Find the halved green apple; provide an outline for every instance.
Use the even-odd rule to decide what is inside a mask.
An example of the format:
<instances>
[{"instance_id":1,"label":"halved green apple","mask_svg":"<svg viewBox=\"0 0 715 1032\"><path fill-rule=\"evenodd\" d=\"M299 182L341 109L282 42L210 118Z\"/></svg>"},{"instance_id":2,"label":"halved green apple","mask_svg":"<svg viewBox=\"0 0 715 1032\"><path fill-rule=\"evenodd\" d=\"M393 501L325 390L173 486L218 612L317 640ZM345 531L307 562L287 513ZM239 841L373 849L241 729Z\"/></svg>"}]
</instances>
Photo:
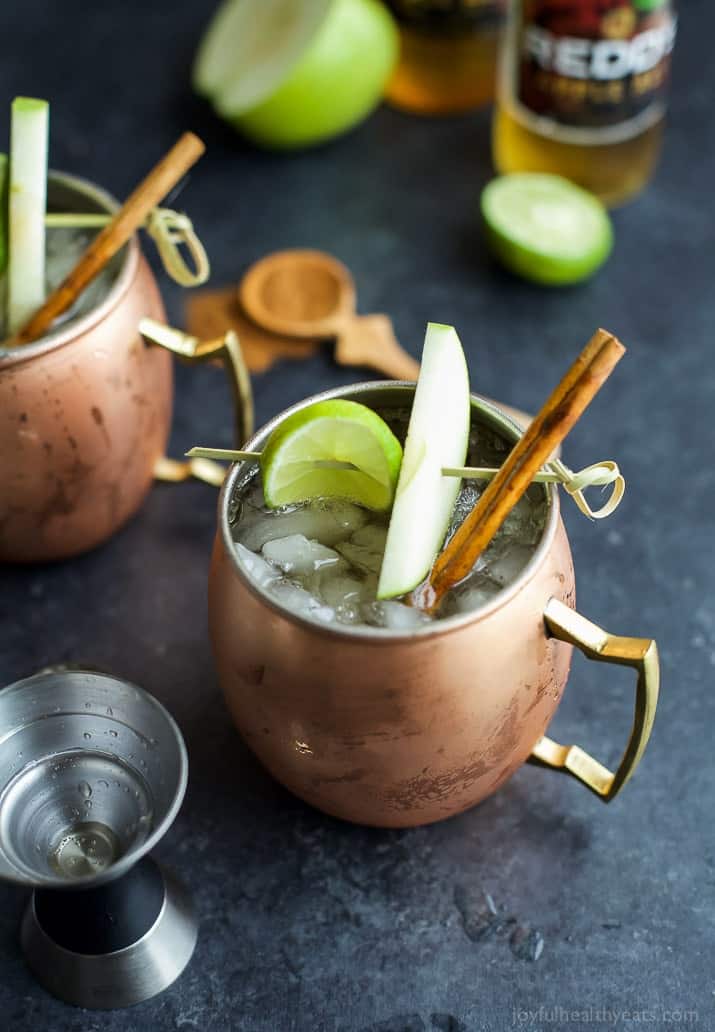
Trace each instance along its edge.
<instances>
[{"instance_id":1,"label":"halved green apple","mask_svg":"<svg viewBox=\"0 0 715 1032\"><path fill-rule=\"evenodd\" d=\"M223 91L230 91L232 113L236 114L250 109L263 101L275 91L304 53L329 12L334 0L263 0L258 4L249 0L224 0L214 15L202 39L193 68L193 85L197 92L211 99Z\"/></svg>"},{"instance_id":2,"label":"halved green apple","mask_svg":"<svg viewBox=\"0 0 715 1032\"><path fill-rule=\"evenodd\" d=\"M426 576L444 540L461 483L460 479L442 476L442 467L465 466L468 449L471 413L468 369L459 337L453 327L430 322L427 328L420 371L413 404L377 592L377 599L389 599L413 590Z\"/></svg>"},{"instance_id":3,"label":"halved green apple","mask_svg":"<svg viewBox=\"0 0 715 1032\"><path fill-rule=\"evenodd\" d=\"M368 115L378 103L398 56L399 38L396 25L386 6L375 0L225 0L209 25L199 49L193 71L194 89L211 100L216 111L242 133L261 146L280 149L301 148L325 141L351 128Z\"/></svg>"}]
</instances>

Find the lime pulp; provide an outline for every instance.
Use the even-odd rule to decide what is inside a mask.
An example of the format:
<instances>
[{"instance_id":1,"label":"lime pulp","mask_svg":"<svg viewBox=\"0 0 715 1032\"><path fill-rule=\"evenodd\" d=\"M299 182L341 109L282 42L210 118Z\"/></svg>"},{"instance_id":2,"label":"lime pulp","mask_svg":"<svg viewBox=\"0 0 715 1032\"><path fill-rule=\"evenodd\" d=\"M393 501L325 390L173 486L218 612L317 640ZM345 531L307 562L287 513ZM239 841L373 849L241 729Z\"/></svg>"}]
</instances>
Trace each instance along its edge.
<instances>
[{"instance_id":1,"label":"lime pulp","mask_svg":"<svg viewBox=\"0 0 715 1032\"><path fill-rule=\"evenodd\" d=\"M384 420L371 409L353 401L336 400L318 402L292 414L274 430L261 454L261 466L266 504L272 508L318 498L340 498L350 500L374 510L385 511L392 505L402 460L402 447Z\"/></svg>"},{"instance_id":2,"label":"lime pulp","mask_svg":"<svg viewBox=\"0 0 715 1032\"><path fill-rule=\"evenodd\" d=\"M613 229L608 213L598 198L560 176L536 173L518 173L495 178L484 188L481 200L481 209L490 246L494 254L508 269L528 280L547 285L570 285L588 278L605 262L613 247Z\"/></svg>"}]
</instances>

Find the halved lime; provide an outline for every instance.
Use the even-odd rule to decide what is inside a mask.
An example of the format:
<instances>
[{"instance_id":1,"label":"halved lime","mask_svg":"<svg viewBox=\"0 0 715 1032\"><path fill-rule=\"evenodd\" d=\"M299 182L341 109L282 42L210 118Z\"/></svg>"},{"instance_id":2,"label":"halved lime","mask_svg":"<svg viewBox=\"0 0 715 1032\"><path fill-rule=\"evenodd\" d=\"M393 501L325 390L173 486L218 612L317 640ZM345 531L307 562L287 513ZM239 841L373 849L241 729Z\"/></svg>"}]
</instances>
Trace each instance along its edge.
<instances>
[{"instance_id":1,"label":"halved lime","mask_svg":"<svg viewBox=\"0 0 715 1032\"><path fill-rule=\"evenodd\" d=\"M386 423L372 410L358 403L345 400L334 400L315 403L289 416L271 435L261 454L261 466L266 504L273 508L316 498L341 498L356 502L374 510L383 511L389 509L393 500L402 460L402 447Z\"/></svg>"},{"instance_id":2,"label":"halved lime","mask_svg":"<svg viewBox=\"0 0 715 1032\"><path fill-rule=\"evenodd\" d=\"M547 285L570 285L588 278L605 262L613 247L613 231L610 218L604 206L598 198L560 176L537 173L517 173L496 178L485 187L481 199L481 209L490 246L496 256L510 270L528 280Z\"/></svg>"}]
</instances>

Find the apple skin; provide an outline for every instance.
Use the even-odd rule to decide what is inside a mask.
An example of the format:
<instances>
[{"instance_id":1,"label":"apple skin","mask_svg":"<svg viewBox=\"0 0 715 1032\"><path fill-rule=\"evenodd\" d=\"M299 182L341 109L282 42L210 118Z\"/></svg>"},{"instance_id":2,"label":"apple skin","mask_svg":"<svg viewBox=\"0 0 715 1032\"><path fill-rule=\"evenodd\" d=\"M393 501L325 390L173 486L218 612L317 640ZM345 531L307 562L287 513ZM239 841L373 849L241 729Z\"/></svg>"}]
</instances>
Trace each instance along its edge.
<instances>
[{"instance_id":1,"label":"apple skin","mask_svg":"<svg viewBox=\"0 0 715 1032\"><path fill-rule=\"evenodd\" d=\"M397 59L399 48L399 37L395 23L388 11L376 0L336 0L309 48L277 91L250 112L232 117L229 112L221 112L233 125L254 142L267 148L296 149L323 142L348 130L364 119L378 104Z\"/></svg>"},{"instance_id":2,"label":"apple skin","mask_svg":"<svg viewBox=\"0 0 715 1032\"><path fill-rule=\"evenodd\" d=\"M382 600L398 597L416 588L427 575L444 541L461 485L461 479L442 476L442 467L463 467L468 454L471 419L471 404L468 368L461 343L454 327L442 324L428 323L420 371L413 401L398 484L394 500L376 598Z\"/></svg>"}]
</instances>

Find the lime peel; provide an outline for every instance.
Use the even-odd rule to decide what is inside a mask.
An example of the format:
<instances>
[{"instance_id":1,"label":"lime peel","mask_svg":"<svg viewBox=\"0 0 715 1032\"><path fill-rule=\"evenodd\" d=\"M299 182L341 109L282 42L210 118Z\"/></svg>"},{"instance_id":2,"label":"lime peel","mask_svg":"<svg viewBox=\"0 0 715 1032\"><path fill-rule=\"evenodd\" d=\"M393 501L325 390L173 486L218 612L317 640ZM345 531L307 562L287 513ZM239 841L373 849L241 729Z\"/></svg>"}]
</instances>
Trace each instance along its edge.
<instances>
[{"instance_id":1,"label":"lime peel","mask_svg":"<svg viewBox=\"0 0 715 1032\"><path fill-rule=\"evenodd\" d=\"M274 430L261 454L260 460L266 504L273 508L321 497L346 499L378 511L388 510L392 505L402 460L402 447L386 423L372 410L356 402L336 399L316 403L291 414ZM336 463L344 463L346 468L336 468Z\"/></svg>"},{"instance_id":2,"label":"lime peel","mask_svg":"<svg viewBox=\"0 0 715 1032\"><path fill-rule=\"evenodd\" d=\"M481 207L488 242L493 253L508 269L528 280L545 285L570 285L580 282L594 274L610 255L613 245L613 229L607 210L599 199L563 177L539 173L517 173L498 177L490 182L482 192Z\"/></svg>"}]
</instances>

